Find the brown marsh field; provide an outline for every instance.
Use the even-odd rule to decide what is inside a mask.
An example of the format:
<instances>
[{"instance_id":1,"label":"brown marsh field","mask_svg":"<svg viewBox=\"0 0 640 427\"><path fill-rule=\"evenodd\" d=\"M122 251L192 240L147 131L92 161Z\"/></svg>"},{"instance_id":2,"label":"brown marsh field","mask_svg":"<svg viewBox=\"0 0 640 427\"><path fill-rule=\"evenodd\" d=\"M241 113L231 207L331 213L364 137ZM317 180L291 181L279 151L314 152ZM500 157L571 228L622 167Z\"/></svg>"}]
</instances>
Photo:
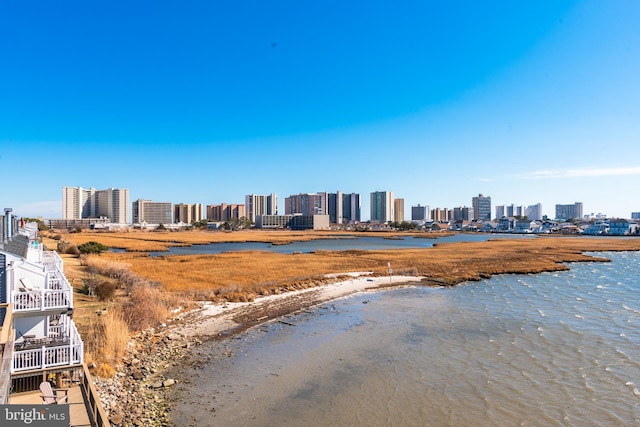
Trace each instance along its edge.
<instances>
[{"instance_id":1,"label":"brown marsh field","mask_svg":"<svg viewBox=\"0 0 640 427\"><path fill-rule=\"evenodd\" d=\"M126 249L125 253L104 253L98 256L103 263L116 263L129 268L132 273L159 284L163 290L197 298L213 299L217 296L242 293L253 296L273 293L326 283L324 276L329 273L370 271L377 275L387 275L387 263L391 263L395 275L425 276L425 283L451 285L504 273L534 273L569 269L565 262L597 260L583 252L600 251L640 250L640 238L541 237L529 239L494 239L484 242L437 243L433 248L362 251L318 251L314 253L281 254L263 251L225 253L219 254L151 257L144 251L157 251L172 245L186 245L217 242L238 242L251 241L280 243L321 238L340 238L340 232L318 232L254 231L230 232L202 231L167 232L83 232L65 236L71 243L78 244L93 240L111 247ZM413 236L437 237L437 234L418 233Z\"/></svg>"}]
</instances>

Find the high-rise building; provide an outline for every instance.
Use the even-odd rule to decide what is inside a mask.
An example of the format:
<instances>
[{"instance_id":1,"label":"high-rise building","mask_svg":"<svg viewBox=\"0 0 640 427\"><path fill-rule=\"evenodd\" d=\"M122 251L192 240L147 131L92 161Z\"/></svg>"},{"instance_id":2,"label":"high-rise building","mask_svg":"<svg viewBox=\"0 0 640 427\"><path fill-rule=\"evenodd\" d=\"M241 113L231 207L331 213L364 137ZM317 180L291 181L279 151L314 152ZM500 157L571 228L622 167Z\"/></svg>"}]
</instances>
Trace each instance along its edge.
<instances>
[{"instance_id":1,"label":"high-rise building","mask_svg":"<svg viewBox=\"0 0 640 427\"><path fill-rule=\"evenodd\" d=\"M411 220L414 221L426 221L428 218L428 206L422 206L419 204L416 206L412 206L411 211Z\"/></svg>"},{"instance_id":2,"label":"high-rise building","mask_svg":"<svg viewBox=\"0 0 640 427\"><path fill-rule=\"evenodd\" d=\"M257 215L278 215L277 204L277 197L275 193L270 194L272 195L256 195L254 194L245 196L245 208L247 217L250 221L255 223Z\"/></svg>"},{"instance_id":3,"label":"high-rise building","mask_svg":"<svg viewBox=\"0 0 640 427\"><path fill-rule=\"evenodd\" d=\"M372 222L385 223L394 219L394 205L393 201L394 197L394 193L389 191L379 191L370 193L370 218Z\"/></svg>"},{"instance_id":4,"label":"high-rise building","mask_svg":"<svg viewBox=\"0 0 640 427\"><path fill-rule=\"evenodd\" d=\"M129 190L112 188L104 190L96 190L95 188L85 189L81 187L64 187L62 192L63 198L62 205L63 219L72 220L90 218L108 218L110 222L117 223L127 223L130 217L129 204Z\"/></svg>"},{"instance_id":5,"label":"high-rise building","mask_svg":"<svg viewBox=\"0 0 640 427\"><path fill-rule=\"evenodd\" d=\"M327 211L329 218L330 224L343 224L343 197L342 192L338 191L335 193L331 193L327 194Z\"/></svg>"},{"instance_id":6,"label":"high-rise building","mask_svg":"<svg viewBox=\"0 0 640 427\"><path fill-rule=\"evenodd\" d=\"M454 210L445 208L441 209L440 208L436 208L432 210L431 211L431 216L434 221L439 222L447 222L452 220L453 218L453 211Z\"/></svg>"},{"instance_id":7,"label":"high-rise building","mask_svg":"<svg viewBox=\"0 0 640 427\"><path fill-rule=\"evenodd\" d=\"M207 219L211 221L227 221L231 219L239 219L245 216L245 206L242 204L229 204L223 203L220 205L207 205Z\"/></svg>"},{"instance_id":8,"label":"high-rise building","mask_svg":"<svg viewBox=\"0 0 640 427\"><path fill-rule=\"evenodd\" d=\"M469 221L473 220L473 212L474 212L473 208L468 207L464 206L465 207L457 207L453 209L453 213L452 220L457 221Z\"/></svg>"},{"instance_id":9,"label":"high-rise building","mask_svg":"<svg viewBox=\"0 0 640 427\"><path fill-rule=\"evenodd\" d=\"M361 206L360 195L356 193L352 193L348 194L341 194L342 204L342 223L357 223L361 221Z\"/></svg>"},{"instance_id":10,"label":"high-rise building","mask_svg":"<svg viewBox=\"0 0 640 427\"><path fill-rule=\"evenodd\" d=\"M202 204L177 204L173 206L174 214L174 223L183 223L190 224L194 222L198 222L202 220Z\"/></svg>"},{"instance_id":11,"label":"high-rise building","mask_svg":"<svg viewBox=\"0 0 640 427\"><path fill-rule=\"evenodd\" d=\"M285 199L285 215L293 215L300 214L305 216L322 215L326 214L323 209L326 209L326 193L315 194L307 193L305 194L291 195Z\"/></svg>"},{"instance_id":12,"label":"high-rise building","mask_svg":"<svg viewBox=\"0 0 640 427\"><path fill-rule=\"evenodd\" d=\"M148 200L139 199L132 204L133 222L135 224L145 223L152 224L162 224L164 225L172 223L172 205L168 202L155 202Z\"/></svg>"},{"instance_id":13,"label":"high-rise building","mask_svg":"<svg viewBox=\"0 0 640 427\"><path fill-rule=\"evenodd\" d=\"M472 204L474 215L473 219L476 220L482 221L491 219L491 197L480 194L476 197L472 197Z\"/></svg>"},{"instance_id":14,"label":"high-rise building","mask_svg":"<svg viewBox=\"0 0 640 427\"><path fill-rule=\"evenodd\" d=\"M399 223L404 222L405 218L404 217L404 199L400 198L397 198L393 200L394 206L394 221Z\"/></svg>"},{"instance_id":15,"label":"high-rise building","mask_svg":"<svg viewBox=\"0 0 640 427\"><path fill-rule=\"evenodd\" d=\"M555 207L556 219L560 220L577 219L581 219L583 216L583 206L581 202L575 202L574 204L562 205L556 204Z\"/></svg>"},{"instance_id":16,"label":"high-rise building","mask_svg":"<svg viewBox=\"0 0 640 427\"><path fill-rule=\"evenodd\" d=\"M536 221L542 220L542 207L540 203L536 203L538 204L528 206L525 211L525 214L529 220L538 220Z\"/></svg>"}]
</instances>

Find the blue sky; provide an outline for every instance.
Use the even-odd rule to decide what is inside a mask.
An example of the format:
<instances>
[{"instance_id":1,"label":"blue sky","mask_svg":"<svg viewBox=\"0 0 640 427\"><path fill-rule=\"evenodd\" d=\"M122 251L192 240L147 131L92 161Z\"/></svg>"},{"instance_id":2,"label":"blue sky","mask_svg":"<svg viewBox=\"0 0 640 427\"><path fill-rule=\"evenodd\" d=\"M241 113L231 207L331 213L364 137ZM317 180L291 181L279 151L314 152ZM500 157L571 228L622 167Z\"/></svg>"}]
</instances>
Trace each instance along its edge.
<instances>
[{"instance_id":1,"label":"blue sky","mask_svg":"<svg viewBox=\"0 0 640 427\"><path fill-rule=\"evenodd\" d=\"M363 219L369 218L369 192L392 191L405 202L406 217L417 203L435 208L468 206L478 193L491 196L493 205L542 203L543 213L553 216L555 204L583 202L584 211L627 218L640 207L640 4L635 0L599 1L401 1L397 2L201 1L0 1L0 172L4 177L0 201L20 216L61 217L62 186L130 189L131 202L139 198L176 203L243 203L245 194L277 194L281 204L291 194L325 191L362 194Z\"/></svg>"}]
</instances>

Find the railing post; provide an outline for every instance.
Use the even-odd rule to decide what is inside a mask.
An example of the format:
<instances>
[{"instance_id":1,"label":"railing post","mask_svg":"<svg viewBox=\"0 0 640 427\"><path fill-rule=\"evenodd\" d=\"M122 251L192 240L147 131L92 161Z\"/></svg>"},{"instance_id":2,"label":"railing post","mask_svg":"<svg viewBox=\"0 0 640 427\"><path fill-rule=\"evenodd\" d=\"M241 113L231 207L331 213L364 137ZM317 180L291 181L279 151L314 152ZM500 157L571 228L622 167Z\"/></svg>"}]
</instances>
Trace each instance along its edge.
<instances>
[{"instance_id":1,"label":"railing post","mask_svg":"<svg viewBox=\"0 0 640 427\"><path fill-rule=\"evenodd\" d=\"M41 369L45 369L47 366L45 357L46 351L46 346L44 345L42 346L41 355Z\"/></svg>"}]
</instances>

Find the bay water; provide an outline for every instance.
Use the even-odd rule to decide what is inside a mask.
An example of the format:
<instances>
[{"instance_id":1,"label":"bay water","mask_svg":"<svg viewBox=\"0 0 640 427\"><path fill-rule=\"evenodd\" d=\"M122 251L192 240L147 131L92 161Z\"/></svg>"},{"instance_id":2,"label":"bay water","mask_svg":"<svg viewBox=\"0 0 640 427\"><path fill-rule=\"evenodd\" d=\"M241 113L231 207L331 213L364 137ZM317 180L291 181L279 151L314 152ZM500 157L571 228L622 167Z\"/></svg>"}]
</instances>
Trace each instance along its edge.
<instances>
[{"instance_id":1,"label":"bay water","mask_svg":"<svg viewBox=\"0 0 640 427\"><path fill-rule=\"evenodd\" d=\"M174 401L171 417L175 426L619 426L640 425L640 252L606 252L593 255L610 258L611 262L570 263L570 271L527 275L503 275L450 288L406 287L363 293L327 303L279 321L261 325L228 340L207 342L194 350L194 363L186 364L172 374L182 380L173 391Z\"/></svg>"}]
</instances>

